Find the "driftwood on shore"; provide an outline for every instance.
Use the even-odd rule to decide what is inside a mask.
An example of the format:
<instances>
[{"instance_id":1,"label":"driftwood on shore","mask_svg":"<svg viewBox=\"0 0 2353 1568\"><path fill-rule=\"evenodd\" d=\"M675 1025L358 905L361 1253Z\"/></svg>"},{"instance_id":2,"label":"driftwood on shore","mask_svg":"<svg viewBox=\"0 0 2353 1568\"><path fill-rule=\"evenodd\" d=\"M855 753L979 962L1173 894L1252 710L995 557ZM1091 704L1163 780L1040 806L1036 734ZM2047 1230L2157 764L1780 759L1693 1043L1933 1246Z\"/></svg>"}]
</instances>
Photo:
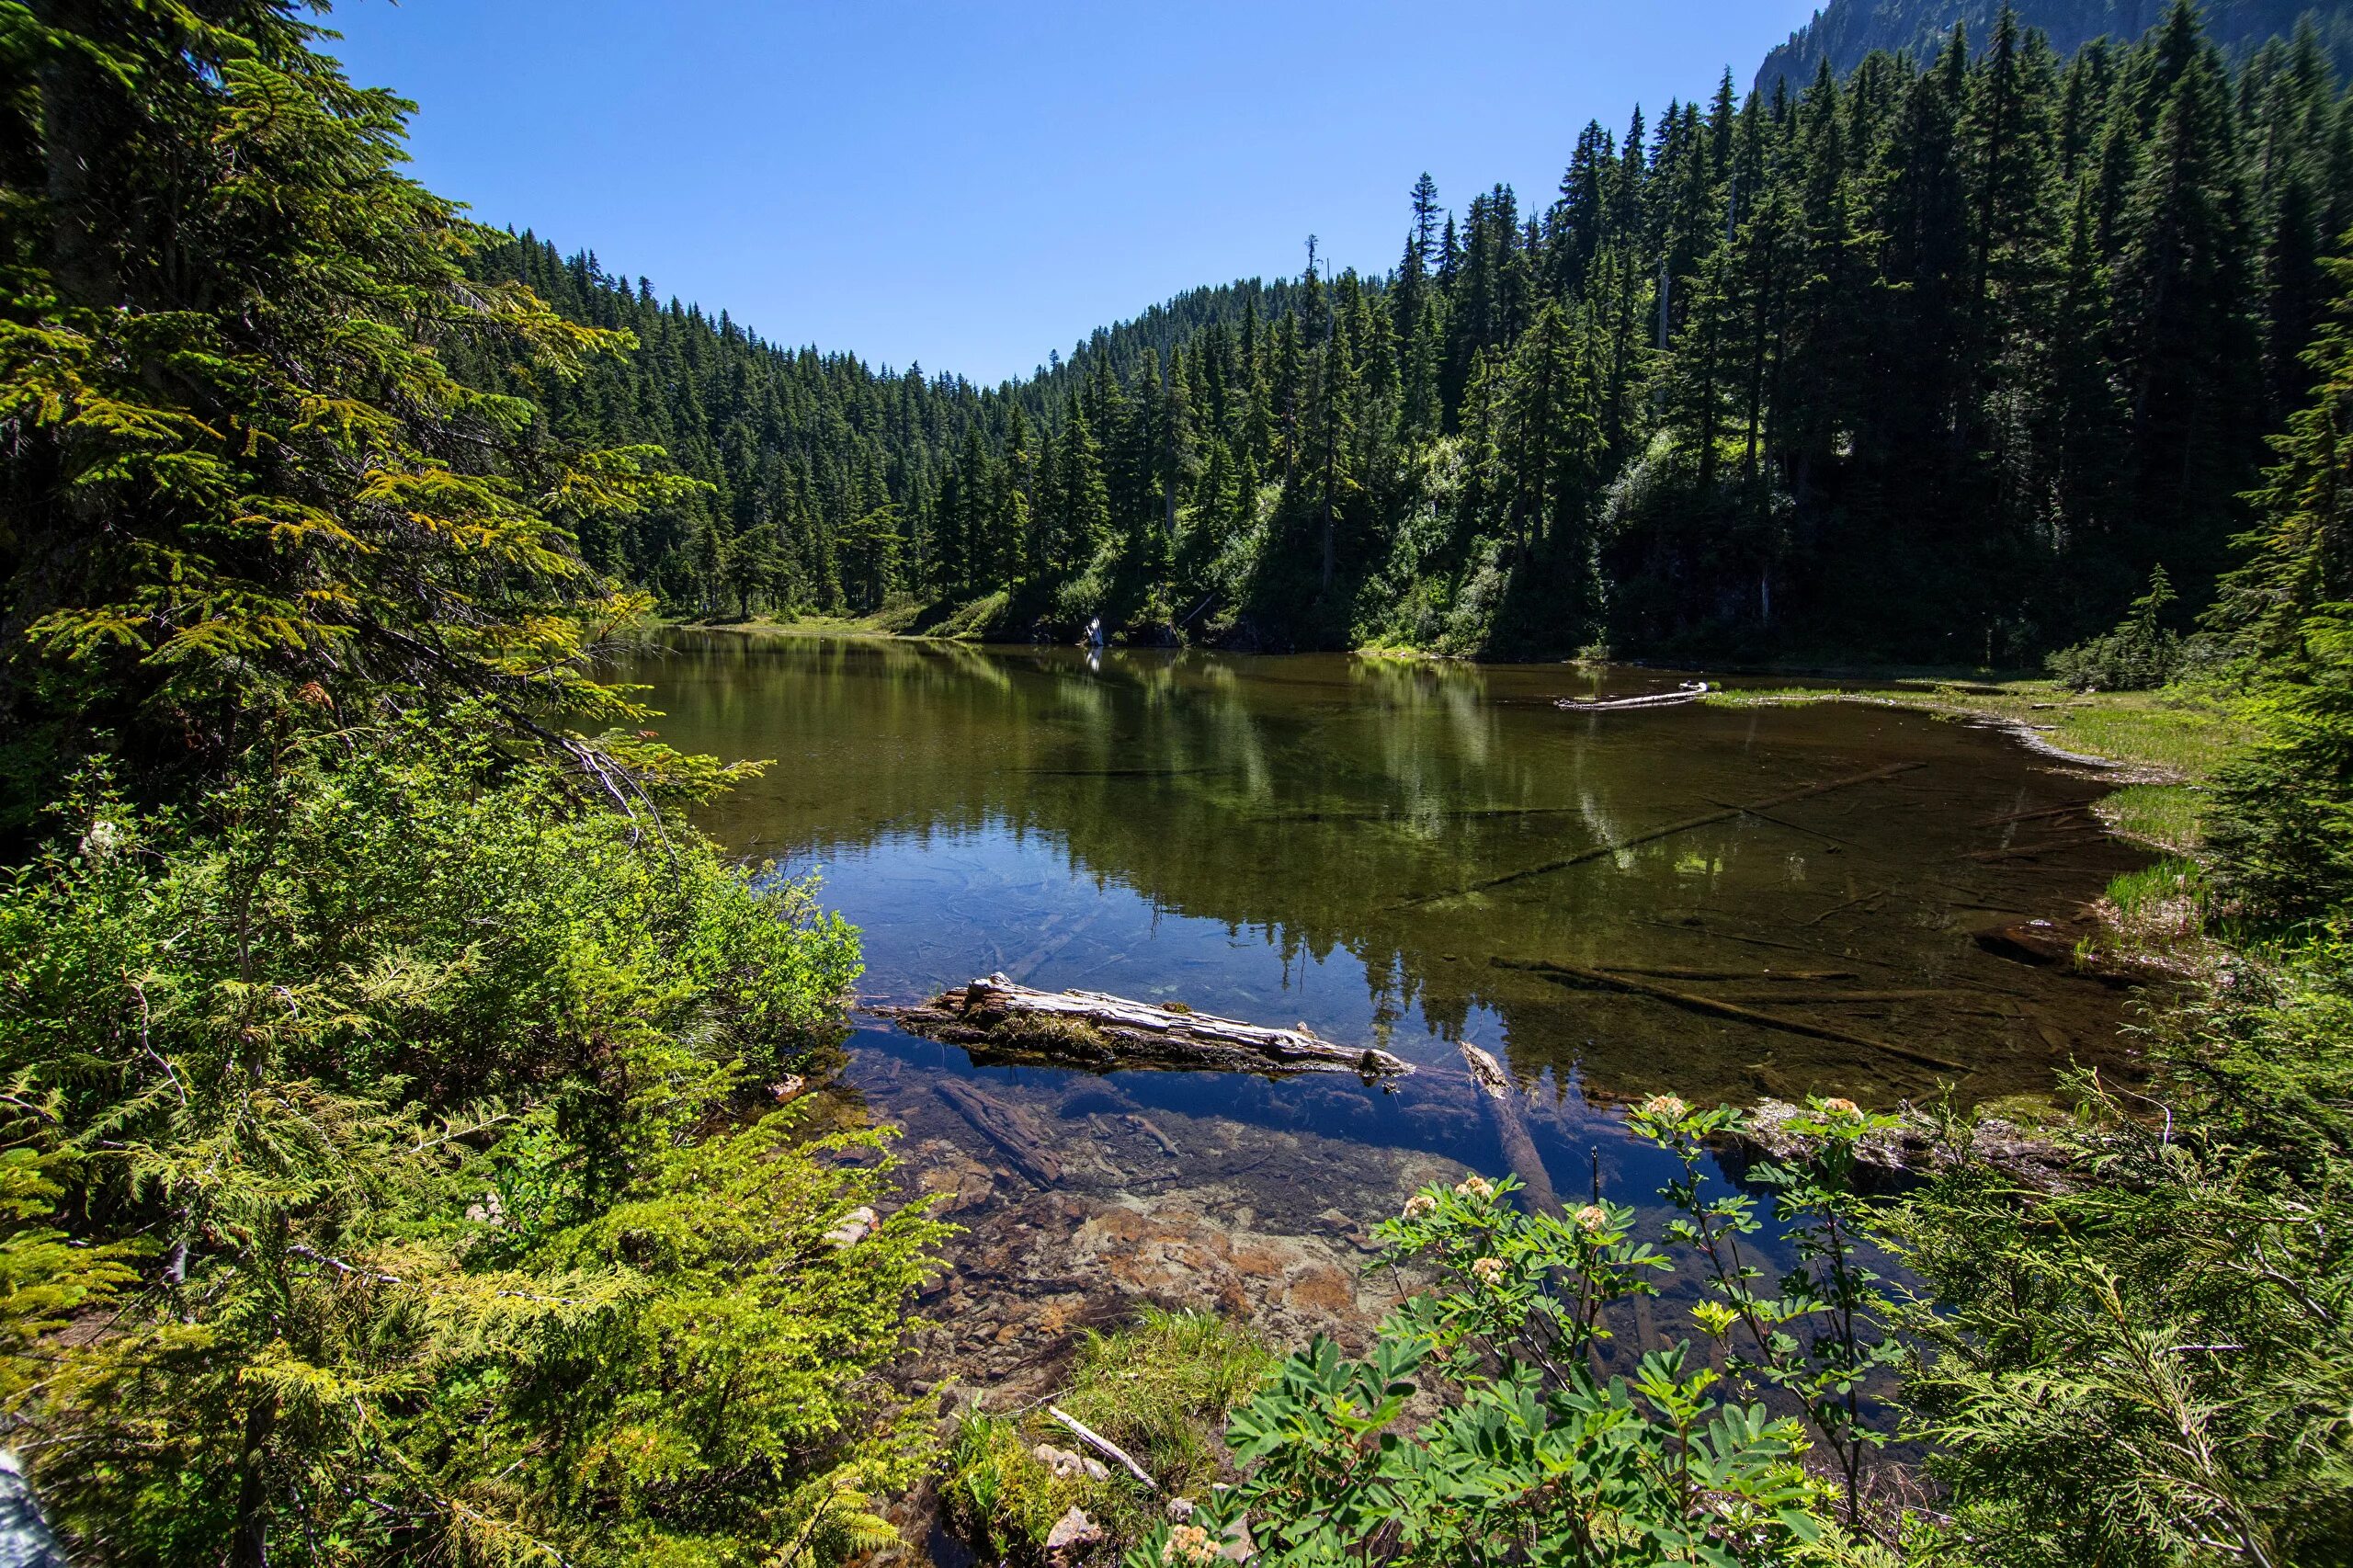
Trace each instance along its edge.
<instances>
[{"instance_id":1,"label":"driftwood on shore","mask_svg":"<svg viewBox=\"0 0 2353 1568\"><path fill-rule=\"evenodd\" d=\"M1141 1069L1233 1071L1276 1076L1321 1072L1348 1072L1370 1080L1409 1074L1412 1066L1390 1052L1324 1040L1305 1028L1269 1028L1190 1010L1181 1005L1157 1006L1090 991L1046 992L1017 984L1000 972L917 1006L871 1008L914 1034L967 1048L976 1061L1035 1062L1101 1071Z\"/></svg>"}]
</instances>

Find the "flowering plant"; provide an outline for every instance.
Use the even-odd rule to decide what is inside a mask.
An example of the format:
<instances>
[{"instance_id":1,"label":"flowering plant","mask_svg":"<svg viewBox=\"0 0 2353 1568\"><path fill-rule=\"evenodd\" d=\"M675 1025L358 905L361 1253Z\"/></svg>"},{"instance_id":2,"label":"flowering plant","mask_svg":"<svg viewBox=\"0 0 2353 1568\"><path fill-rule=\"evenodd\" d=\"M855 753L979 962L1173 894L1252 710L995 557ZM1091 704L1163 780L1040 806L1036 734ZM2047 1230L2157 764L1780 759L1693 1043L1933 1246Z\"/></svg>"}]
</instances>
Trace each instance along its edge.
<instances>
[{"instance_id":1,"label":"flowering plant","mask_svg":"<svg viewBox=\"0 0 2353 1568\"><path fill-rule=\"evenodd\" d=\"M1387 1318L1369 1357L1350 1360L1327 1339L1288 1359L1273 1381L1233 1415L1227 1435L1242 1474L1194 1517L1201 1540L1247 1533L1256 1562L1275 1568L1515 1562L1573 1564L1697 1563L1724 1568L1825 1561L1843 1533L1826 1522L1836 1494L1802 1464L1823 1424L1774 1415L1756 1398L1778 1381L1742 1362L1728 1379L1687 1340L1656 1346L1620 1342L1674 1260L1637 1232L1636 1211L1598 1199L1564 1215L1519 1206L1520 1182L1472 1177L1422 1188L1378 1229L1386 1265L1417 1267L1437 1278ZM1684 1153L1739 1119L1732 1109L1700 1111L1664 1096L1634 1114L1634 1131ZM1730 1221L1716 1209L1696 1221L1687 1202L1699 1190L1695 1154L1668 1200L1684 1212L1671 1231L1707 1256L1700 1227L1722 1247ZM1159 1531L1131 1550L1129 1568L1164 1568L1184 1561L1196 1538ZM1743 1276L1711 1269L1710 1311L1729 1311L1722 1280ZM1868 1126L1862 1114L1816 1107L1813 1121ZM1417 1430L1404 1426L1415 1405L1437 1410Z\"/></svg>"}]
</instances>

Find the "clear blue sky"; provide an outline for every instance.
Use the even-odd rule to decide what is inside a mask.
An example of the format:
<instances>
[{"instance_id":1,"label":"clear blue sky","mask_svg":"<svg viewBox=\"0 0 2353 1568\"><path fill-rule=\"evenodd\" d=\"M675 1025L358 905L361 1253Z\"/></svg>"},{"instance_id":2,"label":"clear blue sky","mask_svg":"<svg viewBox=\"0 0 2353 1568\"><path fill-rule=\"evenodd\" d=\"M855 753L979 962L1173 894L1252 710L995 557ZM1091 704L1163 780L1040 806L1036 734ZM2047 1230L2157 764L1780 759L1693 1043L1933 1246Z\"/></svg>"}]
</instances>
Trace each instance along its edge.
<instances>
[{"instance_id":1,"label":"clear blue sky","mask_svg":"<svg viewBox=\"0 0 2353 1568\"><path fill-rule=\"evenodd\" d=\"M1336 264L1385 271L1399 254L1412 181L1427 167L1450 207L1499 180L1547 202L1586 119L1621 127L1632 107L1711 93L1727 63L1744 91L1764 52L1811 16L1814 0L1454 0L1451 4L949 0L344 0L327 20L346 36L331 48L362 84L391 86L420 105L411 131L415 174L489 223L532 228L567 251L592 246L608 267L733 316L770 338L994 381L1026 371L1092 330L1194 285L1297 272L1311 232Z\"/></svg>"}]
</instances>

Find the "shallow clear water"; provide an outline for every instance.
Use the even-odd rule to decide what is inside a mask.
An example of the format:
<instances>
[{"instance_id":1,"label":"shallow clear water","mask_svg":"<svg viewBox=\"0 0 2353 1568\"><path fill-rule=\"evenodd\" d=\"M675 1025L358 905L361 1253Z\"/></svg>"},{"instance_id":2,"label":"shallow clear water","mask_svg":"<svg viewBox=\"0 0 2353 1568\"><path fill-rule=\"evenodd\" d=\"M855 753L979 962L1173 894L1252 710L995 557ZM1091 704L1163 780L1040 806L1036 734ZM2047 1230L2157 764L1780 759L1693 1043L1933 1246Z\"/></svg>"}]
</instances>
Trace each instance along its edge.
<instances>
[{"instance_id":1,"label":"shallow clear water","mask_svg":"<svg viewBox=\"0 0 2353 1568\"><path fill-rule=\"evenodd\" d=\"M2143 856L2041 811L2096 797L2099 785L1996 733L1876 706L1566 713L1553 699L1673 685L1654 671L1447 665L1353 658L1023 649L717 634L678 636L632 662L676 745L777 765L709 813L705 825L733 850L824 877L824 898L864 930L870 998L907 1001L998 970L1035 986L1099 989L1382 1046L1430 1069L1389 1093L1342 1079L974 1069L961 1052L870 1026L855 1038L847 1087L905 1130L909 1171L970 1227L945 1290L973 1316L957 1327L961 1362L1013 1372L1072 1324L1114 1315L1134 1298L1208 1301L1270 1319L1278 1333L1362 1322L1394 1287L1363 1274L1365 1228L1424 1180L1503 1167L1493 1129L1460 1072L1459 1040L1487 1047L1529 1085L1529 1129L1558 1189L1643 1199L1665 1173L1620 1134L1612 1102L1667 1089L1697 1101L1833 1092L1883 1105L1949 1084L1972 1099L2046 1085L2058 1067L2110 1051L2120 1000L2091 981L1995 957L1972 939L1980 927L2070 911ZM1835 1040L1548 980L1527 962L1642 971L1649 983L1852 1037ZM938 1089L949 1075L1007 1109L1061 1168L1029 1171ZM1546 871L1547 865L1703 817L1715 819Z\"/></svg>"}]
</instances>

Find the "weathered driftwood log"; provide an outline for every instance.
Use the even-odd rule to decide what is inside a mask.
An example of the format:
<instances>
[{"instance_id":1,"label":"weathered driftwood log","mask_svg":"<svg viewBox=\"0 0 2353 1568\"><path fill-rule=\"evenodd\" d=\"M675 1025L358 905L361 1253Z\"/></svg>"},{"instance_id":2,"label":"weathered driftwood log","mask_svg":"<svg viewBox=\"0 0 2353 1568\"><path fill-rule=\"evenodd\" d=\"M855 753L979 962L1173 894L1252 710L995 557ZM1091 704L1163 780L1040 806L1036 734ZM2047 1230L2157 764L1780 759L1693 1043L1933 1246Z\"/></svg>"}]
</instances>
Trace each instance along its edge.
<instances>
[{"instance_id":1,"label":"weathered driftwood log","mask_svg":"<svg viewBox=\"0 0 2353 1568\"><path fill-rule=\"evenodd\" d=\"M1132 1068L1234 1071L1274 1076L1319 1072L1353 1072L1368 1080L1410 1074L1411 1065L1390 1052L1324 1040L1306 1028L1267 1028L1173 1006L1155 1006L1094 992L1047 992L1018 985L1000 972L915 1006L873 1008L912 1033L964 1047L979 1061L1031 1062L1106 1071Z\"/></svg>"},{"instance_id":2,"label":"weathered driftwood log","mask_svg":"<svg viewBox=\"0 0 2353 1568\"><path fill-rule=\"evenodd\" d=\"M1706 683L1685 686L1675 690L1623 698L1594 699L1557 699L1554 704L1561 710L1575 712L1593 712L1645 709L1686 704L1699 701L1710 689Z\"/></svg>"},{"instance_id":3,"label":"weathered driftwood log","mask_svg":"<svg viewBox=\"0 0 2353 1568\"><path fill-rule=\"evenodd\" d=\"M1518 1104L1519 1088L1493 1055L1467 1040L1459 1047L1510 1169L1523 1183L1530 1206L1539 1211L1558 1215L1563 1209L1541 1157L1529 1131Z\"/></svg>"}]
</instances>

